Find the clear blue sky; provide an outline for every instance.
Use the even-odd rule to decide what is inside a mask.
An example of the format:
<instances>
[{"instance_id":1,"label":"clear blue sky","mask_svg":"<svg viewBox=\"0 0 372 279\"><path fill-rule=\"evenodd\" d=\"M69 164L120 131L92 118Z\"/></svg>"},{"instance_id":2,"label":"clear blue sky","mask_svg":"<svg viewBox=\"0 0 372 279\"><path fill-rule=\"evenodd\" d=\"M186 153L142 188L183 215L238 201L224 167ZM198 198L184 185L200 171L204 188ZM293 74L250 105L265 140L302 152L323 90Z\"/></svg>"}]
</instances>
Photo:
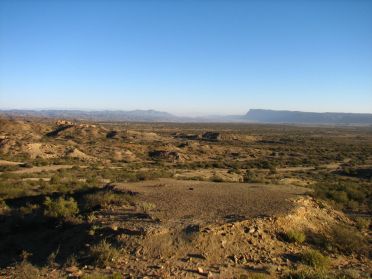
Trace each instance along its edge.
<instances>
[{"instance_id":1,"label":"clear blue sky","mask_svg":"<svg viewBox=\"0 0 372 279\"><path fill-rule=\"evenodd\" d=\"M282 109L312 111L372 112L372 1L355 0L263 1L143 1L34 1L0 0L0 108L69 108L92 109L155 109L180 114L241 114L252 108Z\"/></svg>"}]
</instances>

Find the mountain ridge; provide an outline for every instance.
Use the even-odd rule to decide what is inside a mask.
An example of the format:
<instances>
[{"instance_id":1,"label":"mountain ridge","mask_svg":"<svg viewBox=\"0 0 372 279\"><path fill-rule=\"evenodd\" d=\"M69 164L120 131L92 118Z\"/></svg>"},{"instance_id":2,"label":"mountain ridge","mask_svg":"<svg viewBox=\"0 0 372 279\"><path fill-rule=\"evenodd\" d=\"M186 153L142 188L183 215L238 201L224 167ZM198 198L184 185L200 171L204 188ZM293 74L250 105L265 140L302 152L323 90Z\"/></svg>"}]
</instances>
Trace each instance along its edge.
<instances>
[{"instance_id":1,"label":"mountain ridge","mask_svg":"<svg viewBox=\"0 0 372 279\"><path fill-rule=\"evenodd\" d=\"M0 114L8 116L36 117L59 118L94 121L109 121L148 122L209 122L232 123L236 122L253 123L286 124L310 124L363 125L372 125L372 114L368 113L341 113L327 112L323 113L317 112L309 112L282 110L256 109L250 109L245 115L218 115L193 117L179 116L166 112L151 109L147 110L132 110L128 111L124 110L84 110L50 109L34 110L11 109L9 110L0 110Z\"/></svg>"}]
</instances>

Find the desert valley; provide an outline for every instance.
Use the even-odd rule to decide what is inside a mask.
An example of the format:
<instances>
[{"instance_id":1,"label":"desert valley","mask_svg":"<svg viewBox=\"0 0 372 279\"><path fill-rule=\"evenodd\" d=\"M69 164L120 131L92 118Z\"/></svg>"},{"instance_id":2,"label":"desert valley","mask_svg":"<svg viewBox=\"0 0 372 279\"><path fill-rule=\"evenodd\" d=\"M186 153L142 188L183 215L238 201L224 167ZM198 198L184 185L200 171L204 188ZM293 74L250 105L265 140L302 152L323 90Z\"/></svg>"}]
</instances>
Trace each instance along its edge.
<instances>
[{"instance_id":1,"label":"desert valley","mask_svg":"<svg viewBox=\"0 0 372 279\"><path fill-rule=\"evenodd\" d=\"M308 126L232 123L166 123L110 122L14 116L3 115L0 119L0 278L353 278L371 278L371 238L370 225L372 182L372 130L370 126Z\"/></svg>"}]
</instances>

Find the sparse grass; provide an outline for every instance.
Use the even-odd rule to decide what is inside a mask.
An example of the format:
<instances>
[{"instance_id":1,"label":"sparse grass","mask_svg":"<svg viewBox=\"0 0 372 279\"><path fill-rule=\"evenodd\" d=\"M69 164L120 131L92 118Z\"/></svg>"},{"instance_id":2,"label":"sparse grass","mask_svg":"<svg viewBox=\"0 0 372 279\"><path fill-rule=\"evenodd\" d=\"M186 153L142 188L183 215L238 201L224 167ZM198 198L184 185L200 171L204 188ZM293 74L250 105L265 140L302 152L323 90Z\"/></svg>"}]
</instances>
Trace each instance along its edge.
<instances>
[{"instance_id":1,"label":"sparse grass","mask_svg":"<svg viewBox=\"0 0 372 279\"><path fill-rule=\"evenodd\" d=\"M53 200L49 197L47 197L44 202L45 209L44 214L45 215L49 217L57 218L61 218L64 219L73 217L77 215L79 211L77 202L76 202L73 198L65 199L61 197L55 200Z\"/></svg>"},{"instance_id":2,"label":"sparse grass","mask_svg":"<svg viewBox=\"0 0 372 279\"><path fill-rule=\"evenodd\" d=\"M327 269L330 263L329 259L320 252L316 250L310 249L302 253L301 257L301 261L305 264L314 268L323 270Z\"/></svg>"},{"instance_id":3,"label":"sparse grass","mask_svg":"<svg viewBox=\"0 0 372 279\"><path fill-rule=\"evenodd\" d=\"M101 242L95 245L91 246L90 250L90 254L93 260L94 264L96 264L102 267L109 266L110 263L114 262L118 259L119 255L119 251L115 248L108 242L106 240L102 240Z\"/></svg>"},{"instance_id":4,"label":"sparse grass","mask_svg":"<svg viewBox=\"0 0 372 279\"><path fill-rule=\"evenodd\" d=\"M285 234L288 241L294 243L303 243L306 239L306 235L302 231L296 230L288 230Z\"/></svg>"}]
</instances>

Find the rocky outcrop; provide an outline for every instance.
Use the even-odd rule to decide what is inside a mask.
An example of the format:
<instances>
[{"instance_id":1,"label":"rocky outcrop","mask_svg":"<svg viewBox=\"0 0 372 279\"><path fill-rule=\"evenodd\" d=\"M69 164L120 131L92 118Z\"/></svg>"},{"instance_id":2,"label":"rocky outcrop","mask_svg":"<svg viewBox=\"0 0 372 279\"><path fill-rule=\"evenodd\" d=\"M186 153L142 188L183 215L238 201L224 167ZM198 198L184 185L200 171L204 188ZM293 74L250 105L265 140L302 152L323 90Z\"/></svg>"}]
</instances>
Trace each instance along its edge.
<instances>
[{"instance_id":1,"label":"rocky outcrop","mask_svg":"<svg viewBox=\"0 0 372 279\"><path fill-rule=\"evenodd\" d=\"M47 133L46 136L50 137L54 137L58 136L59 133L65 130L74 126L74 125L75 124L70 121L63 120L59 120L55 122L57 126L53 131Z\"/></svg>"},{"instance_id":2,"label":"rocky outcrop","mask_svg":"<svg viewBox=\"0 0 372 279\"><path fill-rule=\"evenodd\" d=\"M57 126L61 126L74 125L74 123L70 121L66 120L57 120L56 123Z\"/></svg>"},{"instance_id":3,"label":"rocky outcrop","mask_svg":"<svg viewBox=\"0 0 372 279\"><path fill-rule=\"evenodd\" d=\"M182 139L193 140L197 140L201 138L200 135L196 134L191 134L179 133L175 133L174 136L175 138Z\"/></svg>"},{"instance_id":4,"label":"rocky outcrop","mask_svg":"<svg viewBox=\"0 0 372 279\"><path fill-rule=\"evenodd\" d=\"M221 139L221 134L218 132L206 132L202 134L202 139L208 141L220 141Z\"/></svg>"}]
</instances>

